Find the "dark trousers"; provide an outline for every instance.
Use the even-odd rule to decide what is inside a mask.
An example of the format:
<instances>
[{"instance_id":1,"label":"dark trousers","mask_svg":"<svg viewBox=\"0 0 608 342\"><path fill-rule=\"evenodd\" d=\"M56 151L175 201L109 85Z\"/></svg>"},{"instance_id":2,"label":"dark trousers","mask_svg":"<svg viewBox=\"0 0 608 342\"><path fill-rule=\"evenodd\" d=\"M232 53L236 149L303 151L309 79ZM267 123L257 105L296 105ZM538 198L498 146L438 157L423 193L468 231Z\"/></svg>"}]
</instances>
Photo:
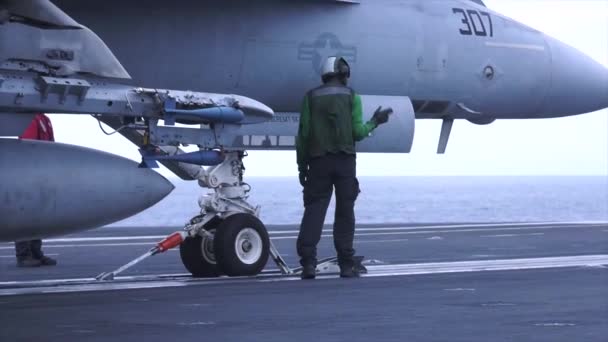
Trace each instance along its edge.
<instances>
[{"instance_id":1,"label":"dark trousers","mask_svg":"<svg viewBox=\"0 0 608 342\"><path fill-rule=\"evenodd\" d=\"M37 240L19 241L15 242L16 256L18 260L22 260L28 258L40 259L43 257L43 253L41 249L42 241L38 239Z\"/></svg>"},{"instance_id":2,"label":"dark trousers","mask_svg":"<svg viewBox=\"0 0 608 342\"><path fill-rule=\"evenodd\" d=\"M320 240L326 214L332 195L333 190L335 187L336 203L333 231L334 244L340 266L353 266L353 257L355 253L353 246L355 223L354 205L360 191L358 181L356 177L356 156L345 154L331 154L313 159L309 163L309 173L303 192L305 209L297 242L297 250L302 265L307 264L317 265L317 245Z\"/></svg>"}]
</instances>

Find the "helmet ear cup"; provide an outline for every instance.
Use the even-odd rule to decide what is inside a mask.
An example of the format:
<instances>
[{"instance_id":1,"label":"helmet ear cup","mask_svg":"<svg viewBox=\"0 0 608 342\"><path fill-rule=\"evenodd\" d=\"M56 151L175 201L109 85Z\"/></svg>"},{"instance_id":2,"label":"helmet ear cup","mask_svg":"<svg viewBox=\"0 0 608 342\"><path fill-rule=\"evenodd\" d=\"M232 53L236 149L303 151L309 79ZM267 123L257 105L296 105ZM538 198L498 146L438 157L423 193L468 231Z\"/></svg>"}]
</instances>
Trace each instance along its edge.
<instances>
[{"instance_id":1,"label":"helmet ear cup","mask_svg":"<svg viewBox=\"0 0 608 342\"><path fill-rule=\"evenodd\" d=\"M341 58L336 58L336 62L334 70L335 70L337 75L345 76L346 78L350 77L350 68L348 64L344 58L340 57Z\"/></svg>"},{"instance_id":2,"label":"helmet ear cup","mask_svg":"<svg viewBox=\"0 0 608 342\"><path fill-rule=\"evenodd\" d=\"M344 58L340 57L341 58L336 59L336 72L341 75L345 76L346 78L350 78L350 67L346 60Z\"/></svg>"}]
</instances>

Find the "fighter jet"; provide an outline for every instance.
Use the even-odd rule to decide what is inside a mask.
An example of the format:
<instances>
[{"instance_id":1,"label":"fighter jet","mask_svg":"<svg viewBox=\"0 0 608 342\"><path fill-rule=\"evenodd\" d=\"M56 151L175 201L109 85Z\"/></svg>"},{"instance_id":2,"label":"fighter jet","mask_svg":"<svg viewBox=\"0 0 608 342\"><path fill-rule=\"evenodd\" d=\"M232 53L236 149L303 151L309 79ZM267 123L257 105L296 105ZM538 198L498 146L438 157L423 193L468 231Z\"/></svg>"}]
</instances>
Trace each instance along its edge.
<instances>
[{"instance_id":1,"label":"fighter jet","mask_svg":"<svg viewBox=\"0 0 608 342\"><path fill-rule=\"evenodd\" d=\"M0 9L0 113L0 136L19 136L35 112L93 115L139 146L143 161L138 164L112 155L75 146L0 138L0 183L0 240L51 236L101 226L140 212L164 198L174 187L151 169L159 161L184 180L193 180L215 192L198 199L201 209L174 240L180 245L185 266L195 275L252 275L262 270L270 253L277 260L256 208L247 202L248 187L243 178L245 150L294 150L300 102L305 91L318 84L322 62L329 56L343 56L353 68L352 86L361 95L367 120L378 106L391 106L395 113L389 122L356 147L359 152L384 153L408 153L412 148L416 119L437 119L443 121L437 152L445 153L453 121L459 118L483 126L499 119L551 118L588 113L608 107L608 70L574 48L487 8L482 1L454 0L283 0L163 1L1 0ZM184 145L198 146L198 152L182 152Z\"/></svg>"}]
</instances>

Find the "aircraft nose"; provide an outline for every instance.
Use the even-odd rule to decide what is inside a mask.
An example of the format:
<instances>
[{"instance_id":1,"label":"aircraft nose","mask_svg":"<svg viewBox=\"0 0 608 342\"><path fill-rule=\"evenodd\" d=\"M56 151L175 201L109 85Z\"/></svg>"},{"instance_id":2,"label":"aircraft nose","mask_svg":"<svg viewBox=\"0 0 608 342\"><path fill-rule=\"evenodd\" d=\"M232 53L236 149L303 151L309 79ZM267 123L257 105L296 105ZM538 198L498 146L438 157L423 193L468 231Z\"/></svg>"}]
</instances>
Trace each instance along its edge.
<instances>
[{"instance_id":1,"label":"aircraft nose","mask_svg":"<svg viewBox=\"0 0 608 342\"><path fill-rule=\"evenodd\" d=\"M546 36L546 40L551 52L552 65L551 70L551 81L542 113L549 116L563 116L587 113L603 109L608 107L608 69L599 63L574 48L551 37Z\"/></svg>"}]
</instances>

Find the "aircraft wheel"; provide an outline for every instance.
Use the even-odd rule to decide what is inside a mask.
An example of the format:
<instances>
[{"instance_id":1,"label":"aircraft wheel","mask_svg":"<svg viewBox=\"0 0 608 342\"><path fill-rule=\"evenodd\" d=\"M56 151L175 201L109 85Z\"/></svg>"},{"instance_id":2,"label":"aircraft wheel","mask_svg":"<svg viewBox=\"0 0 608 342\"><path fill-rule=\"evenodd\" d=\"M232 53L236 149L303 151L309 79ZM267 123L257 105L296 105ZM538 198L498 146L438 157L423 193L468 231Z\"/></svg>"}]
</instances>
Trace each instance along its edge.
<instances>
[{"instance_id":1,"label":"aircraft wheel","mask_svg":"<svg viewBox=\"0 0 608 342\"><path fill-rule=\"evenodd\" d=\"M269 237L266 229L264 225L259 219L252 215L246 214L236 214L227 218L218 226L215 237L214 242L215 253L217 262L221 270L228 276L249 276L259 274L263 269L268 261L270 245Z\"/></svg>"},{"instance_id":2,"label":"aircraft wheel","mask_svg":"<svg viewBox=\"0 0 608 342\"><path fill-rule=\"evenodd\" d=\"M221 271L217 264L214 248L214 240L207 237L199 236L194 237L189 237L184 240L180 246L180 256L183 264L188 271L195 277L217 277L221 275ZM215 234L218 223L214 222L209 224L205 229L211 233Z\"/></svg>"}]
</instances>

